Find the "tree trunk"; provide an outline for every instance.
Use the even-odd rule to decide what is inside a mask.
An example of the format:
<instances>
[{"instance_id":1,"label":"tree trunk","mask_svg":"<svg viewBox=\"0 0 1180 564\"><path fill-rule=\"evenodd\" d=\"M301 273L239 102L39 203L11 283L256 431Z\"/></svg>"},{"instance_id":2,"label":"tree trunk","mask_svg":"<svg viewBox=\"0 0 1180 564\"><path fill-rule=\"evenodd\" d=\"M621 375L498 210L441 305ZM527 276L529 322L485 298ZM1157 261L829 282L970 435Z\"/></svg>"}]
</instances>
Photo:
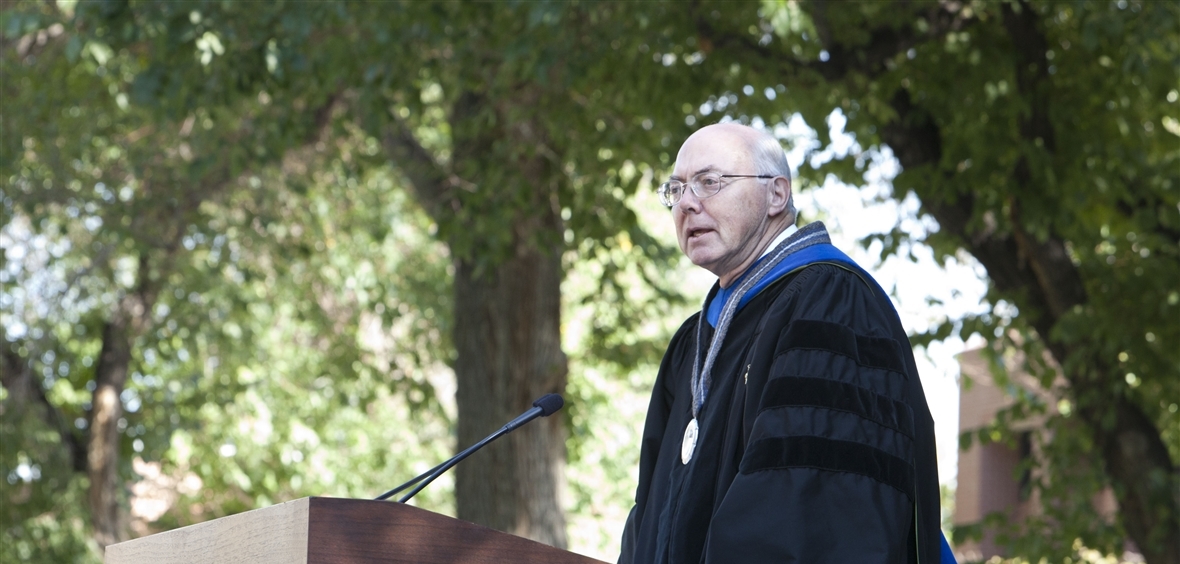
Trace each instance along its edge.
<instances>
[{"instance_id":1,"label":"tree trunk","mask_svg":"<svg viewBox=\"0 0 1180 564\"><path fill-rule=\"evenodd\" d=\"M95 538L101 548L127 539L125 521L119 507L121 489L118 476L119 456L119 421L124 413L120 396L124 388L131 360L131 346L125 320L116 319L106 323L103 330L102 348L95 374L96 386L92 396L89 418L90 438L87 447L87 459L86 470L89 481L88 498Z\"/></svg>"},{"instance_id":2,"label":"tree trunk","mask_svg":"<svg viewBox=\"0 0 1180 564\"><path fill-rule=\"evenodd\" d=\"M482 272L471 260L457 260L455 275L455 315L454 340L458 353L455 369L458 383L458 440L460 448L473 444L531 406L532 401L546 393L563 392L567 377L567 360L560 346L560 287L562 276L560 249L536 249L518 232L515 256ZM566 546L565 521L558 499L564 467L564 434L561 416L534 421L483 449L456 469L457 517L558 547Z\"/></svg>"},{"instance_id":3,"label":"tree trunk","mask_svg":"<svg viewBox=\"0 0 1180 564\"><path fill-rule=\"evenodd\" d=\"M408 179L415 199L440 224L448 225L447 242L455 259L453 339L458 355L454 366L457 380L458 447L467 448L527 409L540 395L563 392L567 381L567 359L561 349L560 290L563 277L560 217L552 189L564 179L554 163L544 156L550 145L534 124L502 114L482 93L464 92L456 99L450 119L454 136L453 164L444 167L416 140L409 125L396 122L381 134L387 151ZM565 461L563 419L558 416L535 421L488 446L455 468L457 513L459 518L559 547L566 546L565 519L558 499ZM491 218L482 228L510 231L507 250L480 241L502 233L479 232L480 225L457 225L456 217L481 215ZM507 169L514 172L496 177L515 186L481 185L478 176ZM524 109L537 94L526 89L508 105ZM537 153L504 151L505 146L546 149ZM529 202L513 208L512 201Z\"/></svg>"},{"instance_id":4,"label":"tree trunk","mask_svg":"<svg viewBox=\"0 0 1180 564\"><path fill-rule=\"evenodd\" d=\"M120 424L123 414L122 395L131 365L133 341L150 325L150 314L155 295L150 281L149 264L146 255L140 255L137 287L119 300L112 315L103 327L101 351L95 371L95 384L89 414L89 438L86 448L86 473L89 479L88 500L95 539L101 548L127 539L127 512L120 507L123 490L119 477L121 433Z\"/></svg>"}]
</instances>

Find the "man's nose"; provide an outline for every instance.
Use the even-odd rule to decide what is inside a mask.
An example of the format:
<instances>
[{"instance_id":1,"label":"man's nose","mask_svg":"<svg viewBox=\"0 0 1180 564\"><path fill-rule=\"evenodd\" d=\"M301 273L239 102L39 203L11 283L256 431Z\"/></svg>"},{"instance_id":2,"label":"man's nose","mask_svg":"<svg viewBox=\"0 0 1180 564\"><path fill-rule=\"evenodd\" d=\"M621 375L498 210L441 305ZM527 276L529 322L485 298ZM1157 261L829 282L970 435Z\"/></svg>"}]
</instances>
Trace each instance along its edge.
<instances>
[{"instance_id":1,"label":"man's nose","mask_svg":"<svg viewBox=\"0 0 1180 564\"><path fill-rule=\"evenodd\" d=\"M697 196L694 191L685 186L680 199L675 206L680 209L681 213L699 212L702 206L701 200Z\"/></svg>"}]
</instances>

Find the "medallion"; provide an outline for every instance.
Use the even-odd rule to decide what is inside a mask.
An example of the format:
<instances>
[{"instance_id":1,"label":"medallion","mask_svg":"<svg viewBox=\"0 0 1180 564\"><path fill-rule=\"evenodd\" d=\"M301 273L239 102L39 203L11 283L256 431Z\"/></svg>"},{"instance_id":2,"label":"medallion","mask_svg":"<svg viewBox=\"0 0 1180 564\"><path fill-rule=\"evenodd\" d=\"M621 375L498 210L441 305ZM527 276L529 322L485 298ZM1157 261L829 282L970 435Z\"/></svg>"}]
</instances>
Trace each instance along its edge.
<instances>
[{"instance_id":1,"label":"medallion","mask_svg":"<svg viewBox=\"0 0 1180 564\"><path fill-rule=\"evenodd\" d=\"M698 435L698 426L697 419L694 417L687 425L685 431L682 444L682 449L681 453L682 463L686 465L691 459L693 455L697 441Z\"/></svg>"}]
</instances>

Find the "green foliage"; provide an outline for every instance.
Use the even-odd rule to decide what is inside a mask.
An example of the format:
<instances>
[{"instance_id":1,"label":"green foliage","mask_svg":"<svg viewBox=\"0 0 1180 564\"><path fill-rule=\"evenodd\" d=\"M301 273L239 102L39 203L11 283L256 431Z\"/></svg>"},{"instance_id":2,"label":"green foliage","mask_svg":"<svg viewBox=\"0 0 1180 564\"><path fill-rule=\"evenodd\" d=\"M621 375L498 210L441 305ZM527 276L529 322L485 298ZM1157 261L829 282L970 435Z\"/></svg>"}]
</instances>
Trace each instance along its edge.
<instances>
[{"instance_id":1,"label":"green foliage","mask_svg":"<svg viewBox=\"0 0 1180 564\"><path fill-rule=\"evenodd\" d=\"M5 103L28 112L4 112L7 145L0 167L5 179L4 347L33 373L31 382L44 388L46 399L24 409L7 393L2 410L4 494L6 547L22 560L67 561L89 554L81 463L66 442L86 440L86 414L104 323L121 297L147 284L155 294L146 329L135 341L131 378L122 395L121 476L164 488L145 497L171 506L170 512L146 517L135 506L144 496L129 499L133 527L142 534L305 495L371 496L450 451L450 414L441 406L434 386L447 383L445 364L449 359L449 254L427 238L432 222L406 200L388 169L373 166L373 140L346 129L300 153L288 149L307 140L310 124L263 96L234 99L232 106L189 106L195 97L167 94L158 108L132 95L146 72L134 52L101 42L118 24L86 36L74 29L24 51L5 48ZM32 5L6 14L5 29L18 36L52 28L53 16ZM419 497L421 504L448 512L445 483ZM89 4L80 6L78 19L111 17ZM136 476L131 462L143 460L149 476ZM210 88L209 83L193 78L187 86Z\"/></svg>"},{"instance_id":2,"label":"green foliage","mask_svg":"<svg viewBox=\"0 0 1180 564\"><path fill-rule=\"evenodd\" d=\"M55 562L72 561L101 562L101 553L90 538L85 509L85 479L72 471L72 461L67 458L68 446L62 444L58 431L44 424L43 409L36 405L19 405L14 402L10 390L4 389L0 411L0 432L5 438L0 444L0 474L5 478L0 484L0 495L4 501L0 506L0 521L6 540L0 544L0 560L7 562Z\"/></svg>"},{"instance_id":3,"label":"green foliage","mask_svg":"<svg viewBox=\"0 0 1180 564\"><path fill-rule=\"evenodd\" d=\"M134 336L131 375L123 396L120 476L158 490L126 500L136 534L183 525L303 495L322 493L364 497L444 456L453 415L436 386L449 386L451 265L455 253L492 262L506 251L503 224L537 202L529 186L552 181L564 226L546 235L577 250L569 264L597 264L604 302L619 305L614 325L599 324L589 345L595 352L621 351L610 360L625 368L653 358L660 336L649 329L635 342L628 320L655 316L657 303L632 304L635 286L650 282L664 301L677 296L656 282L676 255L643 231L626 202L658 172L644 161L667 164L671 134L655 124L662 111L636 112L645 100L636 89L605 89L600 82L614 70L603 49L645 59L651 49L634 28L648 29L653 19L616 8L556 3L458 10L456 4L274 4L175 2L162 4L79 3L72 14L31 2L4 13L5 37L27 46L5 51L5 102L28 112L4 112L4 159L6 236L4 282L13 298L4 302L6 347L48 392L43 414L24 416L5 405L5 470L11 478L22 463L43 473L23 484L37 503L12 493L3 528L19 537L45 514L73 526L76 542L52 541L64 553L84 553L86 528L57 504L64 483L77 484L77 458L60 464L66 439L87 440L86 415L104 324L124 297L147 290L153 299L142 330ZM401 173L388 167L382 145L390 127L406 127L440 164L466 179L457 215L424 215L408 198ZM455 141L486 136L482 123L498 135L536 136L537 141L495 142L480 162L503 162L499 168L465 169ZM463 95L522 102L455 118ZM445 480L417 498L425 505L449 512ZM532 47L539 41L563 42L572 57L561 61ZM540 155L552 161L547 170L523 170L518 164ZM136 507L147 498L168 508L148 515ZM15 430L39 424L46 441ZM63 431L45 423L55 418L79 423ZM558 24L573 22L582 32L572 34ZM519 121L542 129L512 131Z\"/></svg>"},{"instance_id":4,"label":"green foliage","mask_svg":"<svg viewBox=\"0 0 1180 564\"><path fill-rule=\"evenodd\" d=\"M1035 335L1024 316L987 316L981 329L1000 338L1005 347L1024 350L1029 369L1049 389L1058 371L1041 363L1045 336L1078 346L1076 355L1060 360L1065 373L1080 371L1095 357L1115 360L1116 372L1091 376L1103 380L1102 393L1128 396L1154 420L1174 460L1180 459L1180 445L1173 430L1180 427L1175 398L1180 397L1180 351L1162 344L1180 339L1175 285L1180 278L1180 178L1177 174L1180 129L1173 127L1177 96L1175 79L1177 8L1167 3L1133 2L1123 8L1107 3L1080 2L1071 4L1033 4L1049 43L1049 90L1054 139L1030 144L1019 141L1021 119L1027 115L1029 100L1014 91L1020 69L1011 67L1010 46L1002 27L984 23L1000 19L992 10L979 10L980 24L919 49L917 57L906 65L905 77L946 131L955 133L944 144L942 171L955 171L953 184L932 176L901 174L894 189L913 189L926 201L972 194L981 202L973 222L1001 219L996 229L1007 230L1008 207L1019 205L1020 228L1042 238L1052 231L1063 236L1085 283L1088 301L1060 318L1050 335ZM1067 548L1075 535L1093 546L1110 547L1118 536L1092 530L1103 525L1079 520L1084 510L1069 500L1084 500L1107 483L1097 465L1076 465L1080 455L1094 456L1093 447L1077 434L1082 431L1066 411L1053 416L1049 472L1071 477L1040 485L1053 504L1043 520L1046 531L1059 531ZM1029 160L1037 192L1021 192L1006 172L1021 158ZM1026 532L1016 545L1029 556L1059 553L1037 545L1048 537ZM1005 416L1016 420L1033 406L1026 399ZM1102 402L1102 397L1073 397L1073 402ZM993 303L1014 293L993 291ZM971 69L952 73L947 68Z\"/></svg>"},{"instance_id":5,"label":"green foliage","mask_svg":"<svg viewBox=\"0 0 1180 564\"><path fill-rule=\"evenodd\" d=\"M894 198L916 192L927 211L972 199L972 213L922 239L943 259L967 247L956 231L1062 238L1089 299L1061 315L1048 335L1034 331L1029 288L993 285L984 315L949 321L914 342L980 333L1004 356L1018 350L1042 385L1051 388L1058 370L1045 360L1047 338L1078 352L1058 362L1069 373L1104 358L1118 370L1093 374L1106 393L1128 397L1151 418L1175 461L1180 459L1180 348L1180 247L1177 7L1167 2L963 3L923 4L788 2L734 3L444 2L193 2L19 2L0 13L3 47L0 155L4 221L4 348L30 370L48 400L18 409L7 387L2 408L3 446L5 556L55 561L89 557L81 480L68 444L86 439L85 418L104 326L123 299L147 288L155 298L134 344L121 443L122 477L180 492L163 515L133 523L141 534L316 492L364 497L423 469L450 447L451 277L456 259L489 266L505 258L522 232L530 243L565 249L565 347L571 358L570 454L574 513L618 517L605 500L626 505L630 458L607 462L601 451L628 440L609 420L612 398L641 390L683 303L676 251L647 228L644 196L670 166L677 144L697 126L727 118L775 127L798 116L816 129L817 139L783 139L810 147L795 188L803 191L831 177L860 185L870 164L892 156L884 138L899 118L897 99L904 94L941 133L938 160L905 170L893 181ZM1067 394L1066 405L1028 394L980 438L1011 441L1010 423L1032 415L1048 415L1047 474L1069 477L1036 484L1055 503L1012 543L1031 558L1079 550L1073 539L1106 549L1124 534L1119 524L1087 523L1081 501L1109 482L1099 465L1070 463L1093 450L1069 406L1088 401ZM1020 90L1024 76L1003 10L1032 9L1049 46L1044 90ZM1047 96L1052 139L1030 139L1023 130L1039 96ZM857 144L844 152L833 147L826 124L836 111ZM402 133L425 151L419 160L390 157ZM909 245L902 225L880 238L883 256ZM448 511L445 482L423 492L422 504ZM530 230L527 221L543 208L561 220ZM1027 169L1027 183L1013 181L1019 162Z\"/></svg>"}]
</instances>

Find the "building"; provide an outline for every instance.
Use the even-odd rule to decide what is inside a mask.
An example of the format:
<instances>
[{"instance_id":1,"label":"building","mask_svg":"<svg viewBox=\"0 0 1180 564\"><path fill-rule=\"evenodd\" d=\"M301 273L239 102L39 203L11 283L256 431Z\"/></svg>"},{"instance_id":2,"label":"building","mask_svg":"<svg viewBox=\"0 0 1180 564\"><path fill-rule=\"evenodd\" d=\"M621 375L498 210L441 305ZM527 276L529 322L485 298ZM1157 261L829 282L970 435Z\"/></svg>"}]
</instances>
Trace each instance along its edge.
<instances>
[{"instance_id":1,"label":"building","mask_svg":"<svg viewBox=\"0 0 1180 564\"><path fill-rule=\"evenodd\" d=\"M1044 426L1045 416L1015 422L1011 427L1016 435L1016 441L980 443L974 440L968 449L959 453L957 483L952 523L955 528L980 525L989 514L999 514L1006 522L1019 522L1040 513L1041 507L1037 492L1031 485L1039 470L1035 463L1041 441L1052 439L1039 432ZM1013 404L1018 393L1036 393L1051 406L1060 405L1065 382L1058 382L1051 391L1046 391L1028 375L1017 368L1023 364L1018 358L1004 359L1010 385L998 386L981 348L967 351L959 356L961 377L959 434L988 428L996 419L997 413ZM954 549L960 562L982 562L997 557L1010 557L995 540L995 532L985 527L980 541L963 543ZM1096 516L1112 520L1117 508L1113 494L1108 488L1092 500ZM1123 559L1129 562L1143 561L1128 553ZM971 384L962 384L969 379Z\"/></svg>"}]
</instances>

